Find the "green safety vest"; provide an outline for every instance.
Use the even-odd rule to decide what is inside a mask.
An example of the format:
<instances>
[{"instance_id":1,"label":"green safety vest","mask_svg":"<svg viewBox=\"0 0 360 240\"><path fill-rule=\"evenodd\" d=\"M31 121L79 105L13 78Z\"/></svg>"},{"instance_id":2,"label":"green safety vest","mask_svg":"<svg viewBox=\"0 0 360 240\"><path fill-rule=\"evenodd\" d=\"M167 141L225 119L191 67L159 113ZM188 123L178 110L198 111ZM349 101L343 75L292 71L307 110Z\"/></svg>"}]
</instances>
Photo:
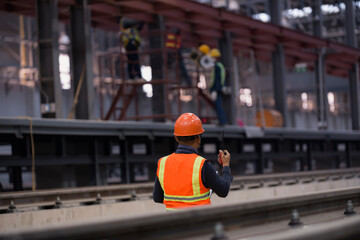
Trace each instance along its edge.
<instances>
[{"instance_id":1,"label":"green safety vest","mask_svg":"<svg viewBox=\"0 0 360 240\"><path fill-rule=\"evenodd\" d=\"M137 45L139 45L141 40L140 37L139 33L136 29L132 28L129 28L122 31L122 40L125 47L127 46L130 41L135 40Z\"/></svg>"},{"instance_id":2,"label":"green safety vest","mask_svg":"<svg viewBox=\"0 0 360 240\"><path fill-rule=\"evenodd\" d=\"M216 62L214 68L212 70L211 79L210 88L214 85L215 79L215 68L217 67L221 68L220 69L221 75L220 73L221 79L221 86L224 86L225 84L225 82L226 74L224 65L220 62Z\"/></svg>"}]
</instances>

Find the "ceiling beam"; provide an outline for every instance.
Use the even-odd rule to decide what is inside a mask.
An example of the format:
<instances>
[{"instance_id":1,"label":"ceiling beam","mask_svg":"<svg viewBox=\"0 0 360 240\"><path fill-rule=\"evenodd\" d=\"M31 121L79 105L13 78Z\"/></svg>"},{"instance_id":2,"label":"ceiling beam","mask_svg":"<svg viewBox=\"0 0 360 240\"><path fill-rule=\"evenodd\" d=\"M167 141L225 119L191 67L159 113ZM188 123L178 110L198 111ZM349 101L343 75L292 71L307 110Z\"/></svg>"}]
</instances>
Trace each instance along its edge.
<instances>
[{"instance_id":1,"label":"ceiling beam","mask_svg":"<svg viewBox=\"0 0 360 240\"><path fill-rule=\"evenodd\" d=\"M197 14L188 14L189 16L185 19L187 20L194 23L201 25L207 26L207 28L220 29L222 29L222 25L221 22L213 19L208 16Z\"/></svg>"},{"instance_id":2,"label":"ceiling beam","mask_svg":"<svg viewBox=\"0 0 360 240\"><path fill-rule=\"evenodd\" d=\"M121 14L120 8L118 7L106 4L91 4L90 7L92 11L96 12L100 12L115 16L120 16Z\"/></svg>"},{"instance_id":3,"label":"ceiling beam","mask_svg":"<svg viewBox=\"0 0 360 240\"><path fill-rule=\"evenodd\" d=\"M173 7L179 8L184 10L193 12L218 18L220 14L219 13L220 9L214 8L210 6L203 4L191 1L183 0L175 0L177 1L171 0L154 0L157 2L163 3Z\"/></svg>"},{"instance_id":4,"label":"ceiling beam","mask_svg":"<svg viewBox=\"0 0 360 240\"><path fill-rule=\"evenodd\" d=\"M131 0L133 1L118 1L117 0L116 5L123 6L138 10L139 11L143 11L149 13L155 13L155 9L153 3L152 3L145 1L137 1Z\"/></svg>"}]
</instances>

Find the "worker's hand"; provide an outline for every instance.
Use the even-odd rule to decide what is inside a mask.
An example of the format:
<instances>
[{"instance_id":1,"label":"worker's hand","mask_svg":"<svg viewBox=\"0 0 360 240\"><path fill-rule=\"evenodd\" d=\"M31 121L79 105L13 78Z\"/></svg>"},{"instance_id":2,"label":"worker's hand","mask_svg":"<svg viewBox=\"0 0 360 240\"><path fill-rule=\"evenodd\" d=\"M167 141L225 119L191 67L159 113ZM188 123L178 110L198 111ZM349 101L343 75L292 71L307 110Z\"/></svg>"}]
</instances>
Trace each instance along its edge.
<instances>
[{"instance_id":1,"label":"worker's hand","mask_svg":"<svg viewBox=\"0 0 360 240\"><path fill-rule=\"evenodd\" d=\"M217 97L217 92L215 91L214 90L211 94L211 99L214 101L216 101Z\"/></svg>"},{"instance_id":2,"label":"worker's hand","mask_svg":"<svg viewBox=\"0 0 360 240\"><path fill-rule=\"evenodd\" d=\"M223 167L231 165L230 164L230 153L226 150L222 151L224 150L219 150L219 153L218 160L220 164L222 161L222 165Z\"/></svg>"}]
</instances>

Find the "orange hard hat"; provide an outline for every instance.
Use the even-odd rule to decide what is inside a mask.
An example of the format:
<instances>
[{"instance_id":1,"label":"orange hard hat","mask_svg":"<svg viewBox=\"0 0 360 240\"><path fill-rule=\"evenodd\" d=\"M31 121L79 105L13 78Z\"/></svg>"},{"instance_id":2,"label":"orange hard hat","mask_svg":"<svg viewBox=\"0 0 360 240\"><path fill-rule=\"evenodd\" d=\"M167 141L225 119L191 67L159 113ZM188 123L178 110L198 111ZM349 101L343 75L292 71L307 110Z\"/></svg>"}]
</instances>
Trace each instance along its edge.
<instances>
[{"instance_id":1,"label":"orange hard hat","mask_svg":"<svg viewBox=\"0 0 360 240\"><path fill-rule=\"evenodd\" d=\"M202 134L205 131L202 126L201 120L195 114L191 113L184 113L176 120L174 128L174 135L177 136L190 136Z\"/></svg>"}]
</instances>

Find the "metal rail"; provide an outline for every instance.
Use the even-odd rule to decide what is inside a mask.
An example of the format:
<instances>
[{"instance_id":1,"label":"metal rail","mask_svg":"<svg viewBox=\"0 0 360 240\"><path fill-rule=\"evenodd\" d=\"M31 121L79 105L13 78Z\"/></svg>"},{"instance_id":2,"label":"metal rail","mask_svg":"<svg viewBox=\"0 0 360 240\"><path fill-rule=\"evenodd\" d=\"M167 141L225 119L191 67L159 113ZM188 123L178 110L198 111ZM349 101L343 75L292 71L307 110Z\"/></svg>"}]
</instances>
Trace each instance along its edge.
<instances>
[{"instance_id":1,"label":"metal rail","mask_svg":"<svg viewBox=\"0 0 360 240\"><path fill-rule=\"evenodd\" d=\"M14 239L14 238L26 240L35 239L39 240L44 239L152 239L171 239L190 238L194 236L205 235L213 232L213 227L217 222L221 222L227 230L240 229L249 225L256 226L273 221L289 219L289 215L293 209L297 209L302 215L309 215L318 213L344 209L348 200L352 200L355 206L359 205L360 186L347 189L337 190L291 197L281 198L269 201L269 200L258 201L249 203L241 203L210 207L197 208L174 212L149 215L145 215L115 220L107 220L100 222L90 222L82 224L54 227L39 230L25 231L14 234L0 234L0 239ZM359 236L360 230L357 226L351 223L351 231L339 231L336 238L330 236L326 239L349 239L348 236ZM358 218L353 222L358 223ZM293 239L302 239L300 238L290 238ZM342 225L345 230L346 226Z\"/></svg>"},{"instance_id":2,"label":"metal rail","mask_svg":"<svg viewBox=\"0 0 360 240\"><path fill-rule=\"evenodd\" d=\"M31 191L4 193L0 194L0 213L7 213L8 208L12 205L26 209L32 210L41 209L49 209L56 208L56 201L67 202L73 205L75 201L82 205L89 205L99 203L100 199L105 203L107 202L136 200L138 198L150 198L153 190L153 181L146 183L128 184L118 185L60 189ZM343 179L354 178L358 177L360 173L360 168L354 168L350 169L328 170L277 174L271 174L248 176L235 176L231 185L231 190L259 188L266 187L273 187L283 185L290 185L302 183L311 183L317 181L323 181Z\"/></svg>"}]
</instances>

